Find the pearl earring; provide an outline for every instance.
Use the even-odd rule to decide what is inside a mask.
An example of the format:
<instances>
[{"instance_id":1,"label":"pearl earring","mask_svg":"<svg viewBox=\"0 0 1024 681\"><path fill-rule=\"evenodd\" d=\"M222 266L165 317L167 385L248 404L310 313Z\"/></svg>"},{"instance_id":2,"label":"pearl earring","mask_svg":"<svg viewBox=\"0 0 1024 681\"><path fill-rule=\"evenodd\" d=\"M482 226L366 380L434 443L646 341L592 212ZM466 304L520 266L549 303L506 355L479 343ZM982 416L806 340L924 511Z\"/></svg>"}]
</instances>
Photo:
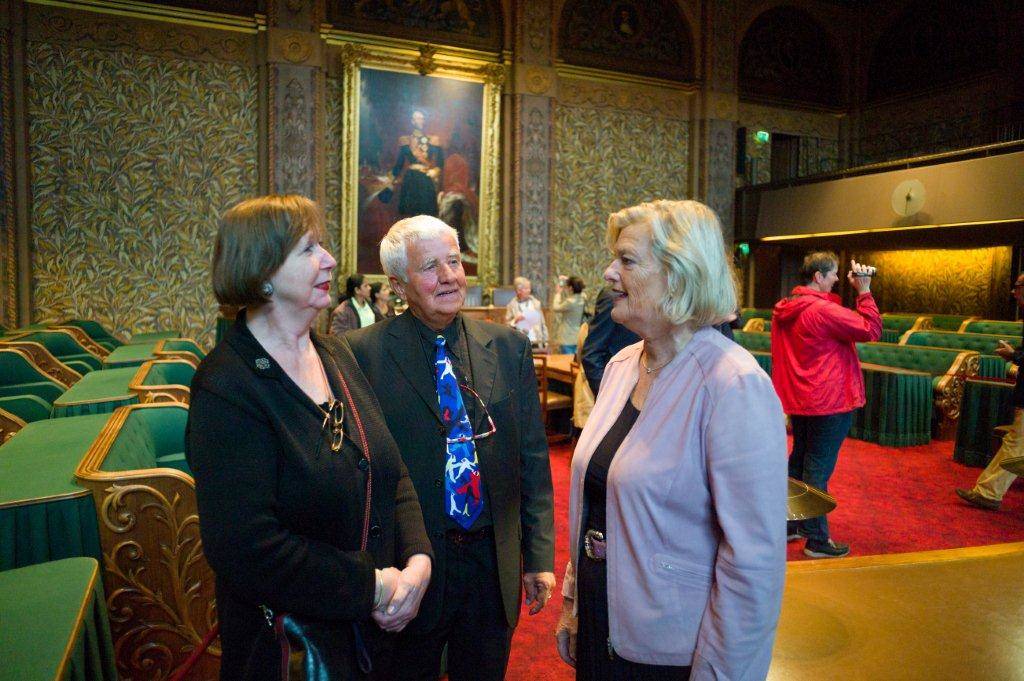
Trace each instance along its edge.
<instances>
[{"instance_id":1,"label":"pearl earring","mask_svg":"<svg viewBox=\"0 0 1024 681\"><path fill-rule=\"evenodd\" d=\"M268 298L272 296L274 292L274 288L271 282L268 281L263 283L260 290L263 295Z\"/></svg>"}]
</instances>

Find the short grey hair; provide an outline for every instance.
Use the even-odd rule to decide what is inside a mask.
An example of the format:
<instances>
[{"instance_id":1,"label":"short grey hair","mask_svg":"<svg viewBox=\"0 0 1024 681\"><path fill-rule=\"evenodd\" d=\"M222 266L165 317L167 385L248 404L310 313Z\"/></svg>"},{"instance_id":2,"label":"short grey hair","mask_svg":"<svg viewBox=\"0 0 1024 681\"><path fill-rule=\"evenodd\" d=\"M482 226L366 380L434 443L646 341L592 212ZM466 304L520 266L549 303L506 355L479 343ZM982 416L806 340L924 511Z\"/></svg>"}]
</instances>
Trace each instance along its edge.
<instances>
[{"instance_id":1,"label":"short grey hair","mask_svg":"<svg viewBox=\"0 0 1024 681\"><path fill-rule=\"evenodd\" d=\"M734 313L737 306L737 283L730 256L726 248L720 222L714 211L703 203L691 200L676 201L659 200L623 209L609 217L607 235L609 247L613 247L623 229L632 224L645 223L651 226L653 255L667 275L667 292L660 306L666 317L677 325L690 322L696 327L722 323Z\"/></svg>"},{"instance_id":2,"label":"short grey hair","mask_svg":"<svg viewBox=\"0 0 1024 681\"><path fill-rule=\"evenodd\" d=\"M514 289L518 290L528 285L532 286L531 280L523 276L519 276L514 278L513 283Z\"/></svg>"},{"instance_id":3,"label":"short grey hair","mask_svg":"<svg viewBox=\"0 0 1024 681\"><path fill-rule=\"evenodd\" d=\"M435 216L419 215L400 220L393 225L380 243L380 261L385 274L396 278L403 283L407 283L408 254L407 249L409 242L450 236L461 250L458 232Z\"/></svg>"}]
</instances>

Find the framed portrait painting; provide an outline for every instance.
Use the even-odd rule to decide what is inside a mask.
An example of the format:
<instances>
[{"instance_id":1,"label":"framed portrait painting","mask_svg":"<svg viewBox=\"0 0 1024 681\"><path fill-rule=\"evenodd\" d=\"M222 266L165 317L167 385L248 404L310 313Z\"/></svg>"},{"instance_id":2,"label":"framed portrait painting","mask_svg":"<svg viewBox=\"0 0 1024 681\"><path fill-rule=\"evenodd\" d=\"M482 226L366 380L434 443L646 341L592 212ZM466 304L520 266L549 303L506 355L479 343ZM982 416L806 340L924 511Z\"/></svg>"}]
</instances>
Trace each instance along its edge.
<instances>
[{"instance_id":1,"label":"framed portrait painting","mask_svg":"<svg viewBox=\"0 0 1024 681\"><path fill-rule=\"evenodd\" d=\"M428 70L424 68L423 53L359 45L343 51L345 94L342 149L342 264L345 271L382 276L378 243L398 219L423 214L436 216L458 231L467 275L474 283L492 284L495 278L498 207L498 140L501 78L492 67L501 65L461 57L448 59L430 53Z\"/></svg>"}]
</instances>

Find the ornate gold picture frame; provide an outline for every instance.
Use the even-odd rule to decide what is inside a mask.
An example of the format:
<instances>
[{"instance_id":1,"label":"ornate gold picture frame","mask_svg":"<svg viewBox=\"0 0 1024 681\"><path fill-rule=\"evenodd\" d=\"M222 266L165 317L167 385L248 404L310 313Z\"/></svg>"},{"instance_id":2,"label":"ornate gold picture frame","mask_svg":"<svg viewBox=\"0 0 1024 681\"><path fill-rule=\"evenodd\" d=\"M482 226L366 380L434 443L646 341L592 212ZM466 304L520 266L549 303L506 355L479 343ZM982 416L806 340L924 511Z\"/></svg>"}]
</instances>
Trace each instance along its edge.
<instances>
[{"instance_id":1,"label":"ornate gold picture frame","mask_svg":"<svg viewBox=\"0 0 1024 681\"><path fill-rule=\"evenodd\" d=\"M362 262L366 270L368 238L360 239L360 213L370 201L384 200L396 202L400 199L389 194L389 182L400 178L380 176L380 162L375 169L360 159L361 125L369 125L362 103L371 80L379 92L383 83L401 84L405 76L440 79L436 85L465 93L474 91L458 85L472 82L482 86L481 108L478 118L479 140L470 140L471 153L470 191L475 208L475 261L469 269L476 276L469 276L470 285L497 286L500 207L501 129L501 94L507 71L498 55L345 34L327 35L327 44L340 46L342 73L342 109L340 229L340 270L344 273L360 272L360 248L364 250ZM421 163L415 166L425 175L418 180L425 183L428 176L443 189L434 166L436 159L444 155L443 143L451 142L451 137L437 138L426 124L422 129ZM400 139L407 145L417 139L410 124ZM412 164L398 161L399 175L407 173ZM376 269L367 273L371 279L384 278ZM478 163L478 183L474 163ZM393 165L389 156L386 166ZM378 174L366 180L376 170Z\"/></svg>"}]
</instances>

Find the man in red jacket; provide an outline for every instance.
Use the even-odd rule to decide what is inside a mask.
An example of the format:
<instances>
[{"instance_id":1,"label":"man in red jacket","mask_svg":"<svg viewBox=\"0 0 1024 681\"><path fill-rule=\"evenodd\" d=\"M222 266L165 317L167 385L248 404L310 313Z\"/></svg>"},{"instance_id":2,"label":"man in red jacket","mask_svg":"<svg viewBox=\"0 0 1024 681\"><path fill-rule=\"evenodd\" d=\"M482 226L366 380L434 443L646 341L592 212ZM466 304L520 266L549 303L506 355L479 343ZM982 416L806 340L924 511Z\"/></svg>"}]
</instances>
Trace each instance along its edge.
<instances>
[{"instance_id":1,"label":"man in red jacket","mask_svg":"<svg viewBox=\"0 0 1024 681\"><path fill-rule=\"evenodd\" d=\"M857 292L855 311L843 307L838 296L830 292L838 280L838 257L833 252L814 252L805 256L800 272L803 285L795 287L789 296L775 304L771 325L772 379L785 411L792 418L793 448L789 460L789 476L825 491L836 463L840 446L850 429L853 411L865 404L865 392L855 342L877 341L881 335L882 323L878 308L870 292L870 282L876 268L852 261L847 279ZM822 516L788 524L788 539L807 538L804 554L817 558L840 557L849 554L849 545L831 541L826 517Z\"/></svg>"}]
</instances>

